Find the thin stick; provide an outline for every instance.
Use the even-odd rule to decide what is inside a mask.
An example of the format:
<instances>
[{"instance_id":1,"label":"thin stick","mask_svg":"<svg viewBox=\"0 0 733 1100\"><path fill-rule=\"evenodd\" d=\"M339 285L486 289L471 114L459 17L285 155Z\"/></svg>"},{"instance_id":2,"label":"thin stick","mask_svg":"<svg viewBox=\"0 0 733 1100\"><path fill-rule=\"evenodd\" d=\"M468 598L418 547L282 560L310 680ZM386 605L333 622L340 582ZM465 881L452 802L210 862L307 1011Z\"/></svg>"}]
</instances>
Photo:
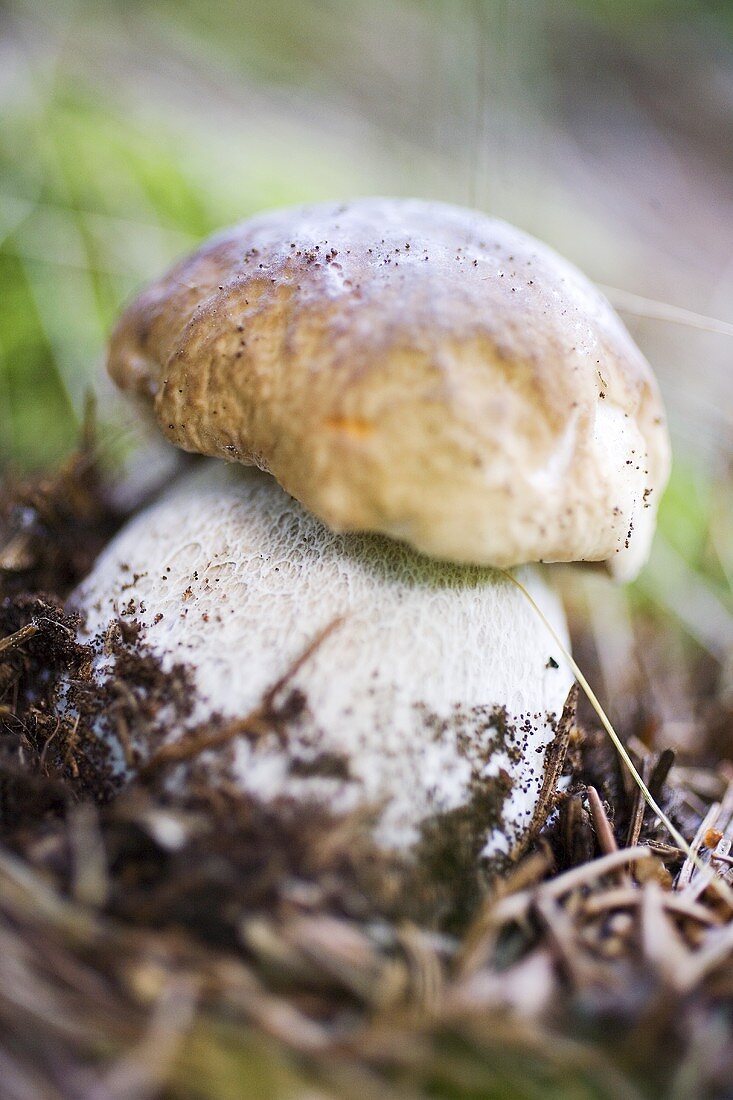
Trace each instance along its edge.
<instances>
[{"instance_id":1,"label":"thin stick","mask_svg":"<svg viewBox=\"0 0 733 1100\"><path fill-rule=\"evenodd\" d=\"M39 627L34 623L29 623L14 633L0 640L0 655L4 653L11 652L15 649L20 647L27 641L38 633Z\"/></svg>"},{"instance_id":2,"label":"thin stick","mask_svg":"<svg viewBox=\"0 0 733 1100\"><path fill-rule=\"evenodd\" d=\"M588 785L587 790L588 801L599 845L604 854L609 854L618 850L618 846L611 826L603 804L596 788Z\"/></svg>"},{"instance_id":3,"label":"thin stick","mask_svg":"<svg viewBox=\"0 0 733 1100\"><path fill-rule=\"evenodd\" d=\"M633 846L637 844L641 833L646 805L641 789L637 788L636 790L625 843L629 846ZM648 764L646 760L642 763L642 777L646 783L648 768Z\"/></svg>"},{"instance_id":4,"label":"thin stick","mask_svg":"<svg viewBox=\"0 0 733 1100\"><path fill-rule=\"evenodd\" d=\"M733 889L705 864L701 860L654 799L636 768L627 750L611 723L582 671L555 630L524 585L508 570L499 571L522 592L548 630L577 679L618 752L651 809L664 825L674 840L705 879L733 910Z\"/></svg>"},{"instance_id":5,"label":"thin stick","mask_svg":"<svg viewBox=\"0 0 733 1100\"><path fill-rule=\"evenodd\" d=\"M217 748L239 736L259 737L271 732L273 725L273 709L276 696L296 675L303 665L323 643L330 634L342 624L344 620L340 617L333 620L319 632L281 677L267 691L260 702L246 717L233 719L212 733L195 730L180 740L163 746L139 769L140 778L147 779L162 767L182 763L212 749Z\"/></svg>"}]
</instances>

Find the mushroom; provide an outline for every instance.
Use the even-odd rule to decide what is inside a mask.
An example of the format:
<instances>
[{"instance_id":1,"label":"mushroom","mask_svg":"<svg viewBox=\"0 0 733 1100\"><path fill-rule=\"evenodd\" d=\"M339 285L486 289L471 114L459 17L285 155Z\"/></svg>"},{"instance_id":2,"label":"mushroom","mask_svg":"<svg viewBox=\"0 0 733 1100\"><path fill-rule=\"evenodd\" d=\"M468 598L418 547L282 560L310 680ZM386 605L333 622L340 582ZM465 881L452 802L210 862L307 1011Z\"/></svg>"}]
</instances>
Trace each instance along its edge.
<instances>
[{"instance_id":1,"label":"mushroom","mask_svg":"<svg viewBox=\"0 0 733 1100\"><path fill-rule=\"evenodd\" d=\"M539 562L602 561L617 580L632 578L647 558L659 496L669 473L669 441L652 371L606 300L576 269L529 235L480 213L433 202L369 199L268 213L215 237L144 292L125 312L112 337L108 368L118 385L149 403L166 436L185 450L228 460L230 465L208 462L184 477L116 536L74 598L92 636L133 607L144 643L167 664L184 660L194 676L197 702L193 719L247 713L327 625L337 622L288 681L299 701L283 731L238 743L226 763L227 775L253 797L325 801L335 812L373 806L377 842L408 853L440 815L471 812L478 850L497 866L520 851L538 805L545 765L572 681L545 623L502 570L513 566L560 637L567 639L562 609Z\"/></svg>"}]
</instances>

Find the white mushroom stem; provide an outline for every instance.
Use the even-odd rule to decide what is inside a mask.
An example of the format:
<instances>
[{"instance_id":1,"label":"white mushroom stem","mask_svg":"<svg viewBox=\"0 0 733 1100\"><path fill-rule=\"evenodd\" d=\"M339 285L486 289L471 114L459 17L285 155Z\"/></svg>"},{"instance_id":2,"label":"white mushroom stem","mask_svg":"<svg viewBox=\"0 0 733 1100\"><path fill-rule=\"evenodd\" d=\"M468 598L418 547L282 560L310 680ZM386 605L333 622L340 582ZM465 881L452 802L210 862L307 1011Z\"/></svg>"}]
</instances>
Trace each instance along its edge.
<instances>
[{"instance_id":1,"label":"white mushroom stem","mask_svg":"<svg viewBox=\"0 0 733 1100\"><path fill-rule=\"evenodd\" d=\"M116 617L131 618L142 624L141 639L167 666L183 661L192 670L197 696L193 722L215 714L245 716L318 634L337 618L341 620L296 673L289 687L301 691L306 707L289 723L286 738L238 739L230 767L240 788L263 799L317 800L338 813L364 805L379 807L376 839L386 847L410 848L428 819L469 806L477 796L496 799L496 815L484 838L487 857L512 852L525 833L534 813L543 777L545 749L552 740L572 680L549 633L520 590L491 569L436 562L380 535L335 535L283 491L271 477L256 470L210 463L188 475L117 535L71 602L86 613L88 635L101 634ZM520 577L562 639L568 639L562 607L536 567L521 569ZM506 709L506 724L498 719L497 709ZM340 766L319 767L325 759Z\"/></svg>"}]
</instances>

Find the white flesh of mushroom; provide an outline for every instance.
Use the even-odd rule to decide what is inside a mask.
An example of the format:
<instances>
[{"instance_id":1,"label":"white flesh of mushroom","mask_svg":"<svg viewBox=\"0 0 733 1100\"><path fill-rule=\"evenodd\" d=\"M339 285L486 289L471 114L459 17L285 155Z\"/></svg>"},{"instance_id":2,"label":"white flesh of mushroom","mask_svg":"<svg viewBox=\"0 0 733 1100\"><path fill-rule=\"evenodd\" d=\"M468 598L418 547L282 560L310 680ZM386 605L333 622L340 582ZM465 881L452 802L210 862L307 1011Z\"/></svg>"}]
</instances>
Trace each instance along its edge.
<instances>
[{"instance_id":1,"label":"white flesh of mushroom","mask_svg":"<svg viewBox=\"0 0 733 1100\"><path fill-rule=\"evenodd\" d=\"M273 734L254 743L242 737L236 742L232 774L241 788L267 801L278 796L319 800L338 813L364 805L380 807L375 838L388 848L410 848L426 819L467 805L477 781L506 772L513 782L495 826L486 833L486 856L512 851L533 816L543 776L545 748L552 740L572 679L547 629L516 585L490 569L433 561L383 536L334 534L284 492L268 474L212 462L190 473L135 519L111 543L71 602L87 615L87 635L102 633L115 618L131 614L142 626L141 639L167 665L183 661L193 672L197 702L192 721L247 714L323 628L339 616L343 619L298 671L290 685L303 693L307 707L289 729L285 745ZM540 566L521 569L519 575L560 636L567 639L560 601L542 578ZM343 759L346 777L309 774L292 762L311 762L325 754ZM506 707L510 733L502 737L493 726L496 707Z\"/></svg>"}]
</instances>

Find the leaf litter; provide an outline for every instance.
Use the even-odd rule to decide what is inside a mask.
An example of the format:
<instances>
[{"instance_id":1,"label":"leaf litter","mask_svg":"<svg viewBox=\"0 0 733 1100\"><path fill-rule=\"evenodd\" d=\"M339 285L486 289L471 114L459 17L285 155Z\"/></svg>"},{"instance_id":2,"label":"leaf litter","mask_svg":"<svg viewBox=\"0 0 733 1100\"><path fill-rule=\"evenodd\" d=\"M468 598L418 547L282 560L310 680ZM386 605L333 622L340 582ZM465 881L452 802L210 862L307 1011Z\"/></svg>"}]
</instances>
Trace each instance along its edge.
<instances>
[{"instance_id":1,"label":"leaf litter","mask_svg":"<svg viewBox=\"0 0 733 1100\"><path fill-rule=\"evenodd\" d=\"M725 1097L733 1084L733 911L708 878L733 874L733 751L731 702L708 655L691 655L696 748L680 759L655 737L652 700L641 693L622 732L624 744L652 797L690 847L693 858L674 841L624 770L593 710L582 701L568 712L528 851L504 878L486 879L468 835L409 868L372 845L364 814L336 818L325 808L261 803L212 780L200 756L207 748L288 720L287 679L234 729L215 719L186 742L186 753L158 753L131 783L120 782L104 731L113 731L132 764L161 740L167 723L190 712L192 690L184 667L165 672L138 644L134 626L120 624L99 642L113 658L115 673L101 687L92 678L93 651L77 642L76 623L63 610L64 600L124 518L114 508L90 437L52 474L8 482L0 492L0 1068L3 1094L13 1098L272 1097L524 1096ZM188 780L172 789L165 774L184 766ZM592 649L580 640L581 664L592 675ZM59 707L61 683L75 705Z\"/></svg>"}]
</instances>

